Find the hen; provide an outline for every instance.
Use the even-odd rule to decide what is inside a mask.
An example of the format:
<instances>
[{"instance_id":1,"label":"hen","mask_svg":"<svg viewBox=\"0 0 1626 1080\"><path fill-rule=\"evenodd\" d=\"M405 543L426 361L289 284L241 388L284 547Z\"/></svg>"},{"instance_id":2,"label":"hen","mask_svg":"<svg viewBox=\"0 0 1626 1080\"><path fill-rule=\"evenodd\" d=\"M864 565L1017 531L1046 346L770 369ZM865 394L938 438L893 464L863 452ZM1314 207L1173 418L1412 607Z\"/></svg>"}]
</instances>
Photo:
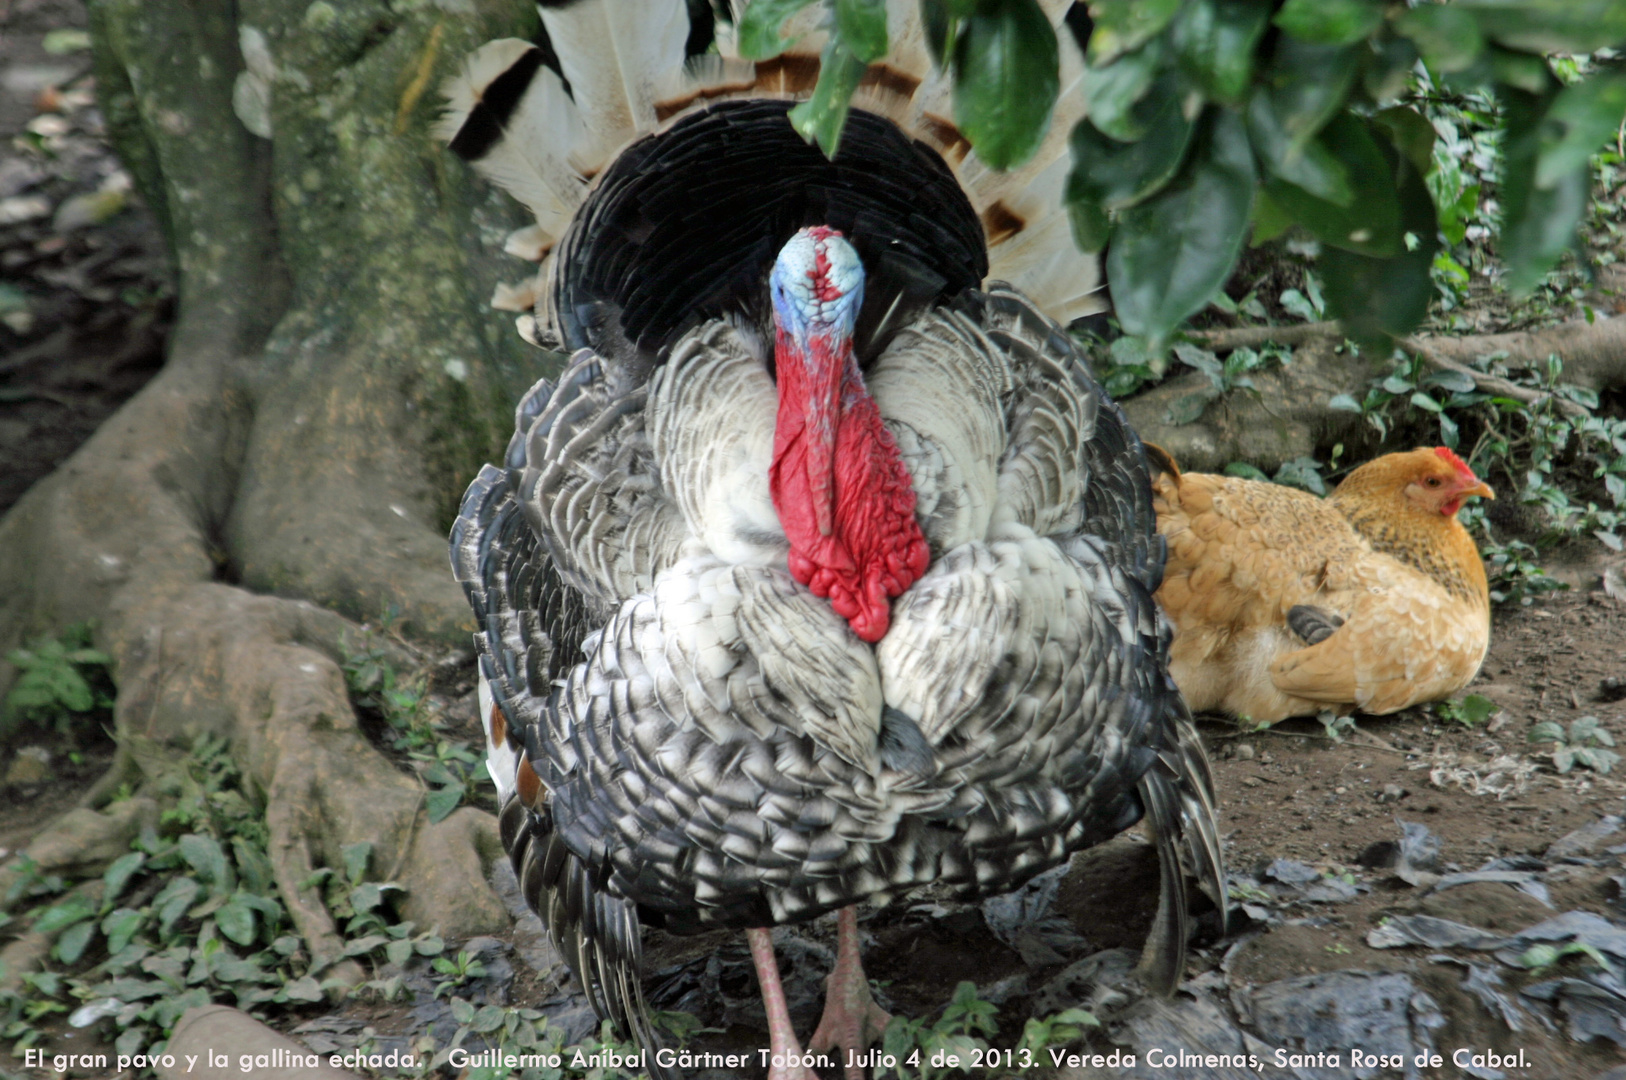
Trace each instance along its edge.
<instances>
[{"instance_id":1,"label":"hen","mask_svg":"<svg viewBox=\"0 0 1626 1080\"><path fill-rule=\"evenodd\" d=\"M1170 671L1192 709L1222 711L1263 723L1326 711L1383 714L1447 696L1472 681L1488 648L1490 623L1487 581L1475 544L1455 515L1466 498L1495 496L1451 450L1442 447L1385 455L1354 470L1327 499L1268 482L1205 474L1182 474L1167 455L1153 446L1153 489L1159 530L1168 543L1168 563L1157 599L1176 625Z\"/></svg>"},{"instance_id":2,"label":"hen","mask_svg":"<svg viewBox=\"0 0 1626 1080\"><path fill-rule=\"evenodd\" d=\"M502 835L525 893L598 1009L649 1048L654 1041L639 979L642 924L680 933L725 926L746 929L769 1020L776 1079L808 1077L781 993L769 927L839 911L837 958L814 1047L864 1048L884 1024L860 965L855 906L937 882L970 897L1004 891L1145 819L1159 847L1164 884L1144 969L1162 991L1179 979L1187 934L1182 857L1223 905L1223 877L1207 762L1166 668L1170 630L1152 598L1163 564L1142 448L1058 321L1082 310L1094 274L1059 221L1066 124L1023 173L990 173L943 117L945 82L931 70L913 3L888 9L894 66L865 82L833 160L800 139L786 114L816 79L820 33L807 25L794 53L752 66L735 59L725 34L707 56L683 0L581 1L542 8L544 43L497 42L480 49L451 88L450 145L528 202L539 220L510 246L545 256L531 336L572 351L562 375L525 395L502 469L488 465L469 489L452 536L452 563L475 611L488 762L502 801ZM990 267L1042 291L1035 299L989 278ZM1079 53L1062 28L1063 53L1076 76Z\"/></svg>"}]
</instances>

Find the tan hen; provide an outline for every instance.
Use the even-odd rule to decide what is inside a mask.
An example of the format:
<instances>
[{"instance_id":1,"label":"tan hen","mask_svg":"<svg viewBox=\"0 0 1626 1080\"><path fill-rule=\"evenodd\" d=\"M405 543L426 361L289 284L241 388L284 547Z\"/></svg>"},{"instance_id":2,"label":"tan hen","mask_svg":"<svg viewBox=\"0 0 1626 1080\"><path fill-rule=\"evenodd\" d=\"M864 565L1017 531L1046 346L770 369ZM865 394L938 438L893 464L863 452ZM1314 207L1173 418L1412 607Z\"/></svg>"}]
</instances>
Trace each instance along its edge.
<instances>
[{"instance_id":1,"label":"tan hen","mask_svg":"<svg viewBox=\"0 0 1626 1080\"><path fill-rule=\"evenodd\" d=\"M1488 584L1476 546L1455 515L1466 497L1495 495L1454 452L1442 447L1385 455L1354 470L1327 499L1279 485L1219 475L1183 474L1165 452L1149 446L1158 531L1168 540L1168 564L1157 599L1177 626L1169 670L1193 711L1218 710L1264 723L1323 711L1387 713L1448 696L1473 680L1489 644Z\"/></svg>"}]
</instances>

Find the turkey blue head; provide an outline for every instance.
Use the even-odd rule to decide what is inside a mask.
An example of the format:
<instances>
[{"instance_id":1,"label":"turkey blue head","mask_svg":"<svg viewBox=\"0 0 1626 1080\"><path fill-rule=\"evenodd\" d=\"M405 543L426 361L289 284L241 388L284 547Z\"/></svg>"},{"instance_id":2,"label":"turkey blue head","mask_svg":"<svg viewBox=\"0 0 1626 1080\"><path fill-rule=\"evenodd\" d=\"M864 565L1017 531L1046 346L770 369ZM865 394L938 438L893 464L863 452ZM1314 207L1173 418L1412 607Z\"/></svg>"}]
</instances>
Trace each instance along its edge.
<instances>
[{"instance_id":1,"label":"turkey blue head","mask_svg":"<svg viewBox=\"0 0 1626 1080\"><path fill-rule=\"evenodd\" d=\"M830 603L863 641L878 642L890 623L890 603L924 573L931 557L915 515L915 498L909 474L865 384L853 350L853 330L862 301L864 270L856 250L834 229L820 226L801 229L781 250L769 279L776 332L775 361L779 399L769 486L790 546L788 564L792 576Z\"/></svg>"}]
</instances>

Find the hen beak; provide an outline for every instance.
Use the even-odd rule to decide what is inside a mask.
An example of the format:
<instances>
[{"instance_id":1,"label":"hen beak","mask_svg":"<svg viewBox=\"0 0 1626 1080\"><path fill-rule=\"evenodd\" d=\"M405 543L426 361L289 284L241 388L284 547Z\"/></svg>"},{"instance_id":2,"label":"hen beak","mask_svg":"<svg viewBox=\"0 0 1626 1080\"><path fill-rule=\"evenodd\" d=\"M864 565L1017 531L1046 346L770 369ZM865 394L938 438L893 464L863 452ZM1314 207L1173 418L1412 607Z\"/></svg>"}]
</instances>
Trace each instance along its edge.
<instances>
[{"instance_id":1,"label":"hen beak","mask_svg":"<svg viewBox=\"0 0 1626 1080\"><path fill-rule=\"evenodd\" d=\"M1460 497L1479 496L1494 501L1495 495L1491 487L1482 481L1480 481L1462 491Z\"/></svg>"}]
</instances>

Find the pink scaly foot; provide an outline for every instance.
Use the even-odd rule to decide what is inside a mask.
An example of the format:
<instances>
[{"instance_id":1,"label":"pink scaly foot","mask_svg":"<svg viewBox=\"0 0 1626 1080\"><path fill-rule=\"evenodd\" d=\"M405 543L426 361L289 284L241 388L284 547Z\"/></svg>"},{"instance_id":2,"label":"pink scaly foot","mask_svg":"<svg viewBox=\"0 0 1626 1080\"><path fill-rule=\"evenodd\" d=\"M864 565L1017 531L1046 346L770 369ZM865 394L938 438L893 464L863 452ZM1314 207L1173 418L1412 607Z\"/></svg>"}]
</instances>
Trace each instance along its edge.
<instances>
[{"instance_id":1,"label":"pink scaly foot","mask_svg":"<svg viewBox=\"0 0 1626 1080\"><path fill-rule=\"evenodd\" d=\"M826 1006L820 1023L809 1044L814 1051L838 1049L841 1062L851 1062L854 1055L863 1055L880 1036L892 1017L875 1003L861 964L858 935L856 907L847 907L838 912L838 935L836 964L826 982ZM864 1080L865 1068L859 1065L848 1064L845 1069L845 1080Z\"/></svg>"},{"instance_id":2,"label":"pink scaly foot","mask_svg":"<svg viewBox=\"0 0 1626 1080\"><path fill-rule=\"evenodd\" d=\"M801 1063L809 1056L804 1054L798 1041L791 1021L774 953L770 929L754 928L746 931L769 1023L771 1064L767 1080L820 1080L811 1065Z\"/></svg>"}]
</instances>

